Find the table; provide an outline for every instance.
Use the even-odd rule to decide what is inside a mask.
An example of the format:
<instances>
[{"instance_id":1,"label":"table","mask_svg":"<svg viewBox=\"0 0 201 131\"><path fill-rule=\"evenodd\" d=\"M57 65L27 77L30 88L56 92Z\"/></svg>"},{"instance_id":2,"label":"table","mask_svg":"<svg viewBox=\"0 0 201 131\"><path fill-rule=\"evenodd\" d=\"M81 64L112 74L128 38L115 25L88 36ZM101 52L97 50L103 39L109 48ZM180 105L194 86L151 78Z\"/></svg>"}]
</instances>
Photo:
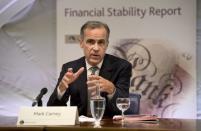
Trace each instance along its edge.
<instances>
[{"instance_id":1,"label":"table","mask_svg":"<svg viewBox=\"0 0 201 131\"><path fill-rule=\"evenodd\" d=\"M11 118L4 118L0 117L0 131L15 131L13 130L19 131L23 130L36 131L64 131L68 130L73 131L81 130L82 131L107 131L105 130L112 131L124 131L128 130L135 131L181 131L196 131L197 128L197 131L201 130L201 120L197 119L174 119L160 118L158 122L153 123L143 122L133 122L135 121L126 122L122 125L121 121L114 121L111 119L107 118L102 120L101 123L101 127L97 128L95 128L92 122L83 122L77 125L73 126L33 126L21 127L17 127L16 124L17 118L9 117Z\"/></svg>"}]
</instances>

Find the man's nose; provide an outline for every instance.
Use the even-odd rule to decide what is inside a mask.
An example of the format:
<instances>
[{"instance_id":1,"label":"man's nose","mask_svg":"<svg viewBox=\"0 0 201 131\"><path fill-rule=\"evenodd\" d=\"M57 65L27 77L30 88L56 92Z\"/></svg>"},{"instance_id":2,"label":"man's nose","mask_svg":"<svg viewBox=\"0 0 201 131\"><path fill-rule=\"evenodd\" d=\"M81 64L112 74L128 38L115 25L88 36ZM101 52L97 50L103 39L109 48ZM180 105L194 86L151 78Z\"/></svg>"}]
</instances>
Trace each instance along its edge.
<instances>
[{"instance_id":1,"label":"man's nose","mask_svg":"<svg viewBox=\"0 0 201 131\"><path fill-rule=\"evenodd\" d=\"M93 47L93 49L97 51L98 49L99 51L99 46L97 42L96 42Z\"/></svg>"}]
</instances>

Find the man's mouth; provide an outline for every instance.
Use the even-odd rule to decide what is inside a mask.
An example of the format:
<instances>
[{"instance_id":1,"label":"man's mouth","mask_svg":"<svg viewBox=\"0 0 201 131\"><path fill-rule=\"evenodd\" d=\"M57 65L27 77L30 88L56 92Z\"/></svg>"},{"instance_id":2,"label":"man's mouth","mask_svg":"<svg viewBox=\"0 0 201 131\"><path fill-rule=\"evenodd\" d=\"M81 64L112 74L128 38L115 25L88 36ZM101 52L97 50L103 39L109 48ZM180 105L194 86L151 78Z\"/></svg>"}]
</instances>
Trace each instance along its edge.
<instances>
[{"instance_id":1,"label":"man's mouth","mask_svg":"<svg viewBox=\"0 0 201 131\"><path fill-rule=\"evenodd\" d=\"M91 57L94 58L99 58L100 56L96 54L92 54Z\"/></svg>"}]
</instances>

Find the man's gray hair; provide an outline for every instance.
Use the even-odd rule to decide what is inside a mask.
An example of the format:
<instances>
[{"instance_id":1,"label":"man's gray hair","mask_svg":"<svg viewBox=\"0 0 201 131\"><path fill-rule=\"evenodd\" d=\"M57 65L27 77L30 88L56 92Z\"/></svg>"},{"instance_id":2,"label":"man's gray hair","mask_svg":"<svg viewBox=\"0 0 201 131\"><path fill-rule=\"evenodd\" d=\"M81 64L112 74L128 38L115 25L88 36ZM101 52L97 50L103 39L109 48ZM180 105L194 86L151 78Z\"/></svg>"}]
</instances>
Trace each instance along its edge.
<instances>
[{"instance_id":1,"label":"man's gray hair","mask_svg":"<svg viewBox=\"0 0 201 131\"><path fill-rule=\"evenodd\" d=\"M104 23L99 21L88 21L81 27L80 34L80 38L83 39L84 39L84 31L87 29L89 29L102 28L102 27L105 28L105 29L107 33L107 40L109 40L110 30L107 24Z\"/></svg>"}]
</instances>

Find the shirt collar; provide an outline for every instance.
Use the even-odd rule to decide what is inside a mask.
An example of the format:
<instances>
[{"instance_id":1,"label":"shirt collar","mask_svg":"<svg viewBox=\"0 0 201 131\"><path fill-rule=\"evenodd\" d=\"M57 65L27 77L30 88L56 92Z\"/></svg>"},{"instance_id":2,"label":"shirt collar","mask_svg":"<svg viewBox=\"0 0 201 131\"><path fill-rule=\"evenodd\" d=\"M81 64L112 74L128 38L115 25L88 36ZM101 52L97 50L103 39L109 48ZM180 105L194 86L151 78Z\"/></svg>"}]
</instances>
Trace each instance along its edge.
<instances>
[{"instance_id":1,"label":"shirt collar","mask_svg":"<svg viewBox=\"0 0 201 131\"><path fill-rule=\"evenodd\" d=\"M88 71L89 69L89 68L93 67L88 63L86 59L85 58L86 68ZM96 65L100 70L103 62L103 60L97 65Z\"/></svg>"}]
</instances>

